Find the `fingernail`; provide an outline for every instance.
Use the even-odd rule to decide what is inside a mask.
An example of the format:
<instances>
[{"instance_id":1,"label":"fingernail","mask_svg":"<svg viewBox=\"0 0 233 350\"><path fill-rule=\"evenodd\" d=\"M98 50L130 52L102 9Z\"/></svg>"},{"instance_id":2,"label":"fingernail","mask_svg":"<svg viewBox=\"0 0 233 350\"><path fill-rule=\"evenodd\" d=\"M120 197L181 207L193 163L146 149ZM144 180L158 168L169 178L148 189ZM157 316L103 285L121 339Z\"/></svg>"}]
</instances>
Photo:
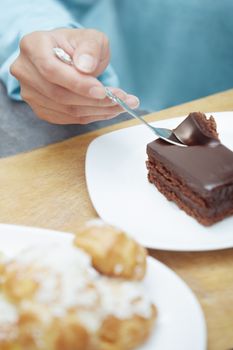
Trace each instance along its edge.
<instances>
[{"instance_id":1,"label":"fingernail","mask_svg":"<svg viewBox=\"0 0 233 350\"><path fill-rule=\"evenodd\" d=\"M99 86L94 86L96 87L92 87L89 91L89 95L94 98L99 99L104 99L106 97L106 93L104 88Z\"/></svg>"},{"instance_id":2,"label":"fingernail","mask_svg":"<svg viewBox=\"0 0 233 350\"><path fill-rule=\"evenodd\" d=\"M95 60L91 55L87 54L83 54L78 57L76 65L78 69L82 70L83 71L88 73L93 71L95 67Z\"/></svg>"},{"instance_id":3,"label":"fingernail","mask_svg":"<svg viewBox=\"0 0 233 350\"><path fill-rule=\"evenodd\" d=\"M126 102L125 100L126 104L127 104L131 107L133 108L137 108L138 107L140 103L138 98L134 96L129 96L131 97L127 97Z\"/></svg>"}]
</instances>

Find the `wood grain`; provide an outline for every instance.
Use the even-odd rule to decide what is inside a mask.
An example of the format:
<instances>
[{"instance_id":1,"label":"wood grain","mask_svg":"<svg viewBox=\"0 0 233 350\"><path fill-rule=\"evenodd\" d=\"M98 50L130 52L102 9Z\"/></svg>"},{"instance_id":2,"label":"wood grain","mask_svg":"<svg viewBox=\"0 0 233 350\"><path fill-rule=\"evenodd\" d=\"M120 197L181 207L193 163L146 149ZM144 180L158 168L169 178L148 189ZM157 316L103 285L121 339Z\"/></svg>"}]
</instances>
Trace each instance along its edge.
<instances>
[{"instance_id":1,"label":"wood grain","mask_svg":"<svg viewBox=\"0 0 233 350\"><path fill-rule=\"evenodd\" d=\"M78 224L97 215L89 199L86 187L84 169L85 156L88 145L96 137L113 130L137 124L135 119L99 130L56 144L31 152L0 160L0 222L18 224L48 228L71 232L75 231ZM233 348L233 249L219 251L187 253L154 250L149 253L166 264L180 275L192 289L198 298L204 310L208 329L208 350L225 350ZM211 96L155 113L145 117L149 121L158 120L187 114L192 111L201 111L205 112L233 110L233 89L225 92Z\"/></svg>"}]
</instances>

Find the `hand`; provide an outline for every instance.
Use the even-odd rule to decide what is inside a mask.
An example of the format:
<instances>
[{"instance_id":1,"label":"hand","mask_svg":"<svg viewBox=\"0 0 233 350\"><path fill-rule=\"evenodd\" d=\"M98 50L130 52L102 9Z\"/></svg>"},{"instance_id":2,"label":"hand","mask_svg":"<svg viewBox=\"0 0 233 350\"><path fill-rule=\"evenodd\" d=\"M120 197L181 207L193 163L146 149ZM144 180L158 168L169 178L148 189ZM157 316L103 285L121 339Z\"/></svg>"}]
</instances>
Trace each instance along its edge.
<instances>
[{"instance_id":1,"label":"hand","mask_svg":"<svg viewBox=\"0 0 233 350\"><path fill-rule=\"evenodd\" d=\"M103 120L112 118L122 112L121 108L110 101L105 95L105 91L104 87L96 77L100 75L105 69L109 63L110 53L108 39L104 34L95 30L87 29L55 29L57 30L36 32L27 35L20 41L20 54L11 67L11 74L19 80L21 89L21 96L31 107L38 117L51 123L60 124L85 124L99 120ZM139 103L138 99L132 95L128 95L123 91L119 89L111 88L114 93L128 104L132 108L136 108ZM60 61L54 54L53 47L60 47L66 51L73 59L74 65L68 65Z\"/></svg>"}]
</instances>

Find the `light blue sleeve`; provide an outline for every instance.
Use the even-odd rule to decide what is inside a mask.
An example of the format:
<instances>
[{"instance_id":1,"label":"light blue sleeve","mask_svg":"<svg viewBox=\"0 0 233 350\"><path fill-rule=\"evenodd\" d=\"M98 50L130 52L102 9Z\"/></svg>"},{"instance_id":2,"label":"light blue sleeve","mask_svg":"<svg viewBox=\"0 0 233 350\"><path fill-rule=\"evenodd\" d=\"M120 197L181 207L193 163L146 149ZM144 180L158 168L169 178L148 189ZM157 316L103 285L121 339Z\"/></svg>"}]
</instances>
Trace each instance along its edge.
<instances>
[{"instance_id":1,"label":"light blue sleeve","mask_svg":"<svg viewBox=\"0 0 233 350\"><path fill-rule=\"evenodd\" d=\"M82 26L74 20L68 9L63 6L58 0L42 0L38 1L28 0L1 0L0 5L0 78L6 86L9 97L16 100L21 100L19 82L10 74L9 69L11 64L19 54L19 42L24 35L31 32L39 30L49 30L60 27L79 28ZM99 78L104 84L114 86L118 84L117 77L112 68L108 67L104 73Z\"/></svg>"}]
</instances>

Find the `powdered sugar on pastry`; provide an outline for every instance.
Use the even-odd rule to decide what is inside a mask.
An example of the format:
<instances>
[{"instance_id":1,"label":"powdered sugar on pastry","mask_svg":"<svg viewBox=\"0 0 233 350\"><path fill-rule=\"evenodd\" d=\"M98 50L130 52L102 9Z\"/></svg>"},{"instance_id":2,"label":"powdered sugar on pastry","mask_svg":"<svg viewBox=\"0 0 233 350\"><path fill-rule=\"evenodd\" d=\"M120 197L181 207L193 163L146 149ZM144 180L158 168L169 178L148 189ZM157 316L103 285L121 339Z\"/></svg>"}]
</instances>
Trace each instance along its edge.
<instances>
[{"instance_id":1,"label":"powdered sugar on pastry","mask_svg":"<svg viewBox=\"0 0 233 350\"><path fill-rule=\"evenodd\" d=\"M18 319L18 314L16 308L9 302L0 294L0 324L4 323L9 324L14 324Z\"/></svg>"},{"instance_id":2,"label":"powdered sugar on pastry","mask_svg":"<svg viewBox=\"0 0 233 350\"><path fill-rule=\"evenodd\" d=\"M54 317L63 318L70 309L74 310L80 322L91 332L96 332L101 326L103 321L109 316L113 316L119 319L126 319L136 315L146 318L150 318L152 310L150 301L145 296L145 292L139 282L134 282L113 278L105 277L97 272L92 266L90 256L80 249L73 246L72 243L68 244L55 244L43 245L29 248L24 251L7 264L6 273L15 269L17 273L21 275L21 279L15 283L23 283L24 278L27 279L27 270L30 266L33 280L36 282L37 288L30 297L30 304L45 305L48 320ZM9 320L18 318L15 308L9 304L2 302L2 306L0 298L0 325ZM7 308L11 311L7 312L8 316L1 317L1 307ZM22 302L19 306L26 310L29 304Z\"/></svg>"},{"instance_id":3,"label":"powdered sugar on pastry","mask_svg":"<svg viewBox=\"0 0 233 350\"><path fill-rule=\"evenodd\" d=\"M0 343L6 339L10 340L15 338L16 334L16 324L18 320L18 313L16 308L10 303L0 294Z\"/></svg>"}]
</instances>

